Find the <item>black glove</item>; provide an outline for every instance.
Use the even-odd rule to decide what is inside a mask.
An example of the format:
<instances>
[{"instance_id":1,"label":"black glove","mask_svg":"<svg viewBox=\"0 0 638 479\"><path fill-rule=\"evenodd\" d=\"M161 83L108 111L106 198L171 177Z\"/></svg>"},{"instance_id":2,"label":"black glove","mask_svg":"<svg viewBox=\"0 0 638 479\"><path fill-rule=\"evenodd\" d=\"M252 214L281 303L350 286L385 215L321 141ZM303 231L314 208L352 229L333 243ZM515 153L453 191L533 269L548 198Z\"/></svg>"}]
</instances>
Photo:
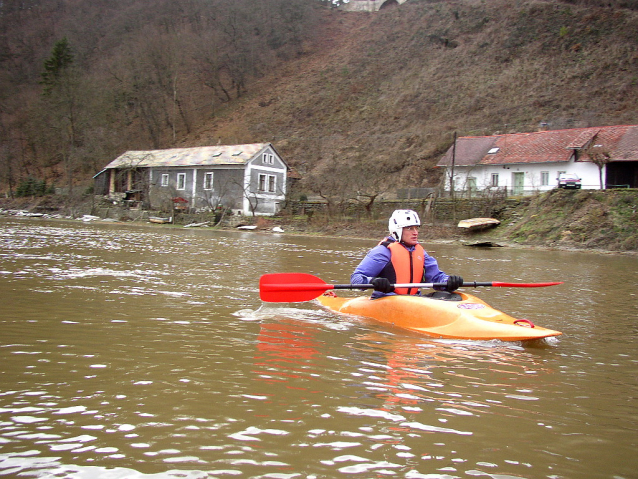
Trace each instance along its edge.
<instances>
[{"instance_id":1,"label":"black glove","mask_svg":"<svg viewBox=\"0 0 638 479\"><path fill-rule=\"evenodd\" d=\"M384 293L390 293L394 291L394 287L387 278L377 277L372 280L371 283L374 287L374 290Z\"/></svg>"},{"instance_id":2,"label":"black glove","mask_svg":"<svg viewBox=\"0 0 638 479\"><path fill-rule=\"evenodd\" d=\"M463 279L461 276L453 275L452 275L448 277L448 278L445 290L452 293L454 291L463 285Z\"/></svg>"}]
</instances>

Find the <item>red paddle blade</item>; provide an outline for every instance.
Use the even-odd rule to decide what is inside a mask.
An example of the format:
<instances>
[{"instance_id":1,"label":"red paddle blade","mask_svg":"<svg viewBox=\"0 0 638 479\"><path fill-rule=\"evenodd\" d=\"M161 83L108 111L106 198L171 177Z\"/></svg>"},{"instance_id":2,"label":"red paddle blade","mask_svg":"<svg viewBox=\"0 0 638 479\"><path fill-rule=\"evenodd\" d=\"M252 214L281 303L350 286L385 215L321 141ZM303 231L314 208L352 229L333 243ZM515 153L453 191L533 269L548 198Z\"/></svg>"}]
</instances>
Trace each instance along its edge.
<instances>
[{"instance_id":1,"label":"red paddle blade","mask_svg":"<svg viewBox=\"0 0 638 479\"><path fill-rule=\"evenodd\" d=\"M308 301L316 298L327 290L333 289L333 285L328 284L319 278L310 274L304 273L276 273L261 276L260 281L260 297L262 301L269 302L299 302Z\"/></svg>"},{"instance_id":2,"label":"red paddle blade","mask_svg":"<svg viewBox=\"0 0 638 479\"><path fill-rule=\"evenodd\" d=\"M534 283L516 283L496 282L492 282L492 287L525 287L529 288L536 287L545 287L563 284L563 282L556 282Z\"/></svg>"}]
</instances>

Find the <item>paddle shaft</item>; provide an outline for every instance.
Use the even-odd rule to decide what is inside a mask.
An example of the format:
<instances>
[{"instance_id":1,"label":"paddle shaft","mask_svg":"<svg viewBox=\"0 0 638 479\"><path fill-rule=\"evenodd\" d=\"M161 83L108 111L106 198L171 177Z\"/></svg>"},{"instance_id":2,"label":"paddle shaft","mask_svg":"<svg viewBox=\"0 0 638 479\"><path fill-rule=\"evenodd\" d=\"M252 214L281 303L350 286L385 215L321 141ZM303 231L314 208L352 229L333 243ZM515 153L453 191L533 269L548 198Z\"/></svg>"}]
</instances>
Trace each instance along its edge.
<instances>
[{"instance_id":1,"label":"paddle shaft","mask_svg":"<svg viewBox=\"0 0 638 479\"><path fill-rule=\"evenodd\" d=\"M280 283L268 285L265 289L269 291L316 291L339 290L373 289L375 285L369 284L328 284L326 283L320 284ZM460 287L542 287L555 285L560 283L555 282L547 283L515 283L493 282L463 282ZM448 284L444 282L440 283L401 283L393 284L394 288L445 288Z\"/></svg>"},{"instance_id":2,"label":"paddle shaft","mask_svg":"<svg viewBox=\"0 0 638 479\"><path fill-rule=\"evenodd\" d=\"M272 302L289 302L308 301L314 299L327 290L361 290L374 288L373 284L328 284L319 278L307 273L264 274L260 279L260 296L263 301ZM477 287L481 286L492 287L541 287L562 284L557 282L547 283L514 283L492 282L464 282L461 287ZM409 283L405 284L395 284L394 288L430 288L445 289L447 283Z\"/></svg>"}]
</instances>

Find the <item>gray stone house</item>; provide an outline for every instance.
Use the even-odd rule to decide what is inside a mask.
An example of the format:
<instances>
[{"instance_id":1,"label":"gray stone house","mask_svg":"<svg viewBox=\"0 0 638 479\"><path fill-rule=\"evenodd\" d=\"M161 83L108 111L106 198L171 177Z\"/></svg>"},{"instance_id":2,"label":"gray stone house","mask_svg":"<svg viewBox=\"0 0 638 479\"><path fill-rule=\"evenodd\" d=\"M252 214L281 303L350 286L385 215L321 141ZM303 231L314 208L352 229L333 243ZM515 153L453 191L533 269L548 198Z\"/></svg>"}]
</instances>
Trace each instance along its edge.
<instances>
[{"instance_id":1,"label":"gray stone house","mask_svg":"<svg viewBox=\"0 0 638 479\"><path fill-rule=\"evenodd\" d=\"M152 209L168 211L172 208L187 209L192 211L213 210L220 206L229 207L236 213L248 215L274 215L283 204L287 190L287 176L289 167L270 143L255 143L253 144L209 146L188 148L176 148L161 150L127 151L109 163L94 177L96 194Z\"/></svg>"}]
</instances>

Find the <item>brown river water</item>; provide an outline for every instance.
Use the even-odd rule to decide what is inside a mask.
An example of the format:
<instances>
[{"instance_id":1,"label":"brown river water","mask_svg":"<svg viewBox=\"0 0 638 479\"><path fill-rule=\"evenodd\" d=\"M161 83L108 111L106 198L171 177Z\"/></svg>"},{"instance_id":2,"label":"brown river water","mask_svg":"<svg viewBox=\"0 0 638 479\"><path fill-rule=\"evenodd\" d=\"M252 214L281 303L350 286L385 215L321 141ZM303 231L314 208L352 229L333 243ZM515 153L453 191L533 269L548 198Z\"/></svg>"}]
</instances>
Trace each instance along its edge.
<instances>
[{"instance_id":1,"label":"brown river water","mask_svg":"<svg viewBox=\"0 0 638 479\"><path fill-rule=\"evenodd\" d=\"M316 302L267 304L259 300L258 281L262 273L306 271L332 283L347 283L352 270L374 241L295 236L280 234L0 218L0 476L54 478L482 478L638 478L638 257L577 252L541 251L508 248L478 249L452 245L424 244L445 270L473 281L566 282L550 288L479 288L469 291L505 312L563 332L563 336L531 344L518 343L433 340L361 318L339 315L322 309Z\"/></svg>"}]
</instances>

